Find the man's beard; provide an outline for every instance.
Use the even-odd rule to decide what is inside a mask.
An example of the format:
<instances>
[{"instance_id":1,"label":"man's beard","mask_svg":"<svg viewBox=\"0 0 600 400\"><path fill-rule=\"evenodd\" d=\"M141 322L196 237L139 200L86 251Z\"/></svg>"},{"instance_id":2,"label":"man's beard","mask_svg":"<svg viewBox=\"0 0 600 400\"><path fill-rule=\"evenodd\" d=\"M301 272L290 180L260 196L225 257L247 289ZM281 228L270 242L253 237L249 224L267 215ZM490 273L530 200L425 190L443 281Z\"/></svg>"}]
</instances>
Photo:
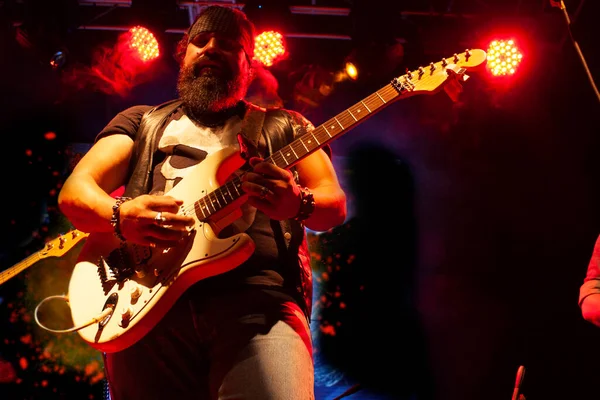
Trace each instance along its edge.
<instances>
[{"instance_id":1,"label":"man's beard","mask_svg":"<svg viewBox=\"0 0 600 400\"><path fill-rule=\"evenodd\" d=\"M180 71L177 84L177 88L181 99L186 107L193 115L198 116L219 112L230 108L236 105L238 101L242 99L245 94L250 80L248 75L242 74L234 76L230 70L214 72L210 69L199 72L200 76L196 76L195 67L193 65L186 67L182 67Z\"/></svg>"}]
</instances>

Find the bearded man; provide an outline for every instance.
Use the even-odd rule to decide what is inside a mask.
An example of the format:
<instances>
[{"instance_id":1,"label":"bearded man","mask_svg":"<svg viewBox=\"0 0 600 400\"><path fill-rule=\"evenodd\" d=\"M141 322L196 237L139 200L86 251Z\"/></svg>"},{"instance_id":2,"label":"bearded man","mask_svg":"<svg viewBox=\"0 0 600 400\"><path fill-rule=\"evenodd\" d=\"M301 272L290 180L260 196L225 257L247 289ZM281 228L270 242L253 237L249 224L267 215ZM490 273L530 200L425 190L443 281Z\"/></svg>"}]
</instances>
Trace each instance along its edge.
<instances>
[{"instance_id":1,"label":"bearded man","mask_svg":"<svg viewBox=\"0 0 600 400\"><path fill-rule=\"evenodd\" d=\"M65 182L58 199L60 209L77 229L90 233L74 272L74 278L91 270L90 281L101 281L99 293L107 298L102 311L103 319L80 331L94 334L85 340L103 352L105 370L112 400L187 399L314 399L314 370L310 329L312 276L305 228L321 232L343 223L346 217L346 198L332 165L330 148L309 135L314 128L301 114L283 108L263 109L243 100L251 80L254 49L254 27L243 12L231 7L209 6L200 13L179 44L181 66L177 86L180 98L155 106L133 106L117 114L99 134L90 150L84 155ZM278 150L293 142L298 144L285 153ZM124 187L123 196L111 195Z\"/></svg>"}]
</instances>

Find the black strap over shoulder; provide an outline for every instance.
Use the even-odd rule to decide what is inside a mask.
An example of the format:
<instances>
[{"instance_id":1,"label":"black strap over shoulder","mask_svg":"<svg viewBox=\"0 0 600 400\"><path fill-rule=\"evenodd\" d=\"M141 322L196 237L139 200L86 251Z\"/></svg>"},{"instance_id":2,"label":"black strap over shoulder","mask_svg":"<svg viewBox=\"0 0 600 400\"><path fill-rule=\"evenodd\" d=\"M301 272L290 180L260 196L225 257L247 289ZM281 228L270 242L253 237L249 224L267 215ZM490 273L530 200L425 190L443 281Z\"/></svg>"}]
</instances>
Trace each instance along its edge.
<instances>
[{"instance_id":1,"label":"black strap over shoulder","mask_svg":"<svg viewBox=\"0 0 600 400\"><path fill-rule=\"evenodd\" d=\"M261 136L266 114L266 110L258 106L248 102L246 102L246 111L242 122L241 131L238 135L238 142L240 146L240 152L242 157L246 160L253 156L257 156L259 141Z\"/></svg>"}]
</instances>

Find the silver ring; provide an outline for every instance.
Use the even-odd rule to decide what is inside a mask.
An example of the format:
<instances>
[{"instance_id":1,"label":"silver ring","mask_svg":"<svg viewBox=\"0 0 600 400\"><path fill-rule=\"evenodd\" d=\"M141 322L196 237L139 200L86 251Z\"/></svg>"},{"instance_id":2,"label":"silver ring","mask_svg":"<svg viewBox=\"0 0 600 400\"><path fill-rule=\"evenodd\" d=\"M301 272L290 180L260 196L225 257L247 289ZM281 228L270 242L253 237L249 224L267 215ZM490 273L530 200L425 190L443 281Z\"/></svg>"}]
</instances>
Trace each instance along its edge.
<instances>
[{"instance_id":1,"label":"silver ring","mask_svg":"<svg viewBox=\"0 0 600 400\"><path fill-rule=\"evenodd\" d=\"M155 217L154 220L154 221L157 225L161 226L166 222L166 218L162 215L162 212L158 212Z\"/></svg>"},{"instance_id":2,"label":"silver ring","mask_svg":"<svg viewBox=\"0 0 600 400\"><path fill-rule=\"evenodd\" d=\"M260 199L265 199L267 194L269 193L269 189L265 186L263 186L260 192Z\"/></svg>"}]
</instances>

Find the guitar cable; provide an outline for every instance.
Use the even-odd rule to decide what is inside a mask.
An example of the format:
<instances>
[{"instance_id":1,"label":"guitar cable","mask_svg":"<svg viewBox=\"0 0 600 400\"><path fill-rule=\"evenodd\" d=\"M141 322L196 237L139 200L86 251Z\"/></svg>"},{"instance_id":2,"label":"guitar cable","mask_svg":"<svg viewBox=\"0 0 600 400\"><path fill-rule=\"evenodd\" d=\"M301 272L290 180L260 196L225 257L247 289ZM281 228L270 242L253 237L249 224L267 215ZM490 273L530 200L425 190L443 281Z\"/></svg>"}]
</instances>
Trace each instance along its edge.
<instances>
[{"instance_id":1,"label":"guitar cable","mask_svg":"<svg viewBox=\"0 0 600 400\"><path fill-rule=\"evenodd\" d=\"M40 327L48 331L55 333L65 333L74 332L98 322L103 320L111 315L114 311L114 307L109 305L99 314L95 317L88 321L80 325L65 329L60 330L48 328L39 321L38 315L38 311L41 306L48 301L54 299L63 299L68 305L68 296L64 295L53 295L55 296L50 296L41 301L36 307L34 311L34 315L35 321Z\"/></svg>"}]
</instances>

